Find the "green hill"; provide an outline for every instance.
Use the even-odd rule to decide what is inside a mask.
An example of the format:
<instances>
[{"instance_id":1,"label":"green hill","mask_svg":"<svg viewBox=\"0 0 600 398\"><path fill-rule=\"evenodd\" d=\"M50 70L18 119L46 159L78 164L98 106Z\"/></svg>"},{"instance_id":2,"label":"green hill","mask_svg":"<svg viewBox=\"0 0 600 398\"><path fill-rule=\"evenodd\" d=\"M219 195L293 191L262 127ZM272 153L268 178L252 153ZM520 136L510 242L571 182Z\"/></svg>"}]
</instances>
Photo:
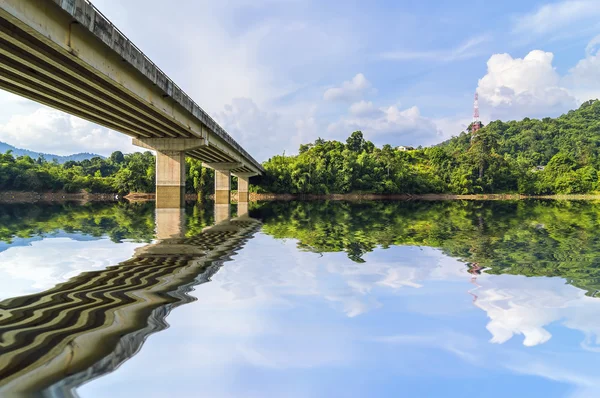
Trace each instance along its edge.
<instances>
[{"instance_id":1,"label":"green hill","mask_svg":"<svg viewBox=\"0 0 600 398\"><path fill-rule=\"evenodd\" d=\"M385 193L497 193L552 194L587 193L599 190L598 173L600 169L600 100L586 102L579 108L557 118L529 119L508 122L494 121L474 134L465 132L437 146L411 151L397 151L389 145L378 148L364 139L361 131L354 132L345 143L320 139L311 144L301 145L299 156L276 156L265 162L266 175L260 187L265 191L280 193L339 193L362 192Z\"/></svg>"},{"instance_id":2,"label":"green hill","mask_svg":"<svg viewBox=\"0 0 600 398\"><path fill-rule=\"evenodd\" d=\"M484 128L483 132L497 135L499 154L509 154L513 156L520 156L530 160L537 165L547 165L553 157L560 152L565 154L582 164L598 164L600 143L600 100L584 102L579 109L571 111L557 118L532 119L526 118L521 121L512 121L508 122L494 121ZM442 144L460 150L468 149L470 145L470 134L464 133L457 137L447 141Z\"/></svg>"}]
</instances>

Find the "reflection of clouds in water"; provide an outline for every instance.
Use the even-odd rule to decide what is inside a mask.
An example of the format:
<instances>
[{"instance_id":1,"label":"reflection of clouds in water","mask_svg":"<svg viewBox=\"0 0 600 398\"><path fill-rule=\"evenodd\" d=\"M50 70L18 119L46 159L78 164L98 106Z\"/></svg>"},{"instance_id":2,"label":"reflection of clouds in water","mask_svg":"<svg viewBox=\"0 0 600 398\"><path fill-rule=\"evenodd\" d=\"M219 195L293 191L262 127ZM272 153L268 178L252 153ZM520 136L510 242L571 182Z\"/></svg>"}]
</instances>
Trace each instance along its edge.
<instances>
[{"instance_id":1,"label":"reflection of clouds in water","mask_svg":"<svg viewBox=\"0 0 600 398\"><path fill-rule=\"evenodd\" d=\"M468 335L449 330L434 333L414 335L405 335L407 334L384 336L374 338L374 341L394 345L415 347L416 346L434 347L448 352L468 362L476 362L480 359L477 353L477 343L476 339Z\"/></svg>"},{"instance_id":2,"label":"reflection of clouds in water","mask_svg":"<svg viewBox=\"0 0 600 398\"><path fill-rule=\"evenodd\" d=\"M315 296L326 300L350 317L359 315L380 306L373 293L373 289L388 289L392 291L407 287L418 288L422 286L422 281L434 279L461 278L468 274L464 271L465 265L454 260L448 261L437 249L412 247L393 247L364 255L365 263L355 263L348 259L346 253L329 253L325 256L298 251L294 240L270 242L271 247L269 251L261 254L261 261L246 265L243 260L228 264L215 278L221 282L223 288L231 292L236 299L262 298L271 301L287 301L286 296ZM280 262L282 258L286 259L285 263Z\"/></svg>"},{"instance_id":3,"label":"reflection of clouds in water","mask_svg":"<svg viewBox=\"0 0 600 398\"><path fill-rule=\"evenodd\" d=\"M535 392L527 393L532 390L524 376L533 376L569 385L569 393L562 395L557 392L555 396L568 396L574 398L594 398L600 396L600 384L596 370L600 363L600 357L594 353L573 349L568 340L561 342L559 347L542 350L533 350L529 348L523 348L490 344L478 338L478 333L465 330L465 334L451 330L441 330L434 333L427 333L415 335L394 335L377 337L373 339L391 349L397 349L399 354L408 355L411 350L416 350L416 356L433 348L450 354L460 361L447 364L459 368L465 363L470 372L474 371L501 376L507 370L518 375L524 384L522 386L523 390L515 396L538 396ZM422 359L427 363L423 365L434 381L436 376L447 378L451 369L428 368L428 359ZM442 396L457 396L457 394L448 393ZM499 392L503 386L496 385ZM458 330L460 325L454 325ZM511 396L502 394L499 396Z\"/></svg>"},{"instance_id":4,"label":"reflection of clouds in water","mask_svg":"<svg viewBox=\"0 0 600 398\"><path fill-rule=\"evenodd\" d=\"M102 269L128 259L132 256L135 248L144 245L127 242L116 244L105 238L96 240L78 241L67 238L47 238L40 241L33 241L30 246L22 246L12 247L0 253L0 299L4 299L45 290L65 281L83 272L98 269Z\"/></svg>"},{"instance_id":5,"label":"reflection of clouds in water","mask_svg":"<svg viewBox=\"0 0 600 398\"><path fill-rule=\"evenodd\" d=\"M518 377L526 382L543 378L547 386L557 381L575 387L580 397L598 391L593 376L595 365L600 363L600 355L573 347L573 336L557 335L541 349L512 344L489 344L483 310L491 319L488 326L496 343L505 342L515 334L525 334L528 346L547 341L545 325L565 318L564 325L596 337L593 313L600 301L584 297L582 292L559 279L485 275L479 276L478 307L473 307L467 292L472 286L464 264L430 248L395 247L366 254L364 264L352 263L344 253L317 254L297 251L294 241L283 242L259 233L207 283L195 288L198 301L178 308L167 318L172 328L151 336L142 351L114 373L81 388L83 396L150 396L189 395L200 385L204 395L214 397L261 396L326 396L319 393L334 385L339 396L368 396L368 391L360 391L360 385L372 386L384 379L369 378L369 374L381 374L407 384L426 372L428 379L440 384L440 396L444 396L444 380L455 377L468 382L473 371L492 388L502 388L502 378L513 373L535 377ZM171 382L164 385L153 382L160 378ZM154 364L165 364L160 370Z\"/></svg>"},{"instance_id":6,"label":"reflection of clouds in water","mask_svg":"<svg viewBox=\"0 0 600 398\"><path fill-rule=\"evenodd\" d=\"M600 311L600 299L586 297L584 291L567 284L561 278L528 278L521 276L511 276L503 275L497 276L487 275L479 278L479 282L482 287L477 290L478 299L475 304L487 313L490 319L487 328L492 335L491 341L495 343L504 343L517 334L524 336L523 344L527 346L533 346L547 342L553 336L544 328L553 322L560 321L569 328L581 331L587 336L584 344L597 343L600 335L600 321L597 316Z\"/></svg>"},{"instance_id":7,"label":"reflection of clouds in water","mask_svg":"<svg viewBox=\"0 0 600 398\"><path fill-rule=\"evenodd\" d=\"M406 247L394 247L384 250L378 250L365 256L366 262L361 264L350 262L344 253L329 253L321 258L315 254L297 251L294 241L275 241L280 247L269 252L259 264L245 266L243 261L231 264L216 276L223 282L222 287L232 292L235 299L261 298L270 302L286 303L288 296L314 296L325 300L349 317L354 317L380 307L375 289L387 289L392 292L405 288L420 288L434 280L465 280L465 285L470 277L466 272L464 264L441 254L438 250L428 248ZM566 327L584 332L586 337L581 346L587 349L593 349L600 344L600 321L594 321L600 308L600 300L586 297L582 290L566 284L559 278L529 278L518 276L484 274L479 277L480 288L476 292L478 298L475 305L484 311L490 319L487 328L492 335L491 342L500 344L509 340L516 334L524 336L523 345L534 346L547 342L552 336L544 327L561 319ZM285 264L276 264L282 258L286 259Z\"/></svg>"},{"instance_id":8,"label":"reflection of clouds in water","mask_svg":"<svg viewBox=\"0 0 600 398\"><path fill-rule=\"evenodd\" d=\"M490 342L498 344L490 344L481 340L481 330L466 330L459 324L454 324L453 329L466 331L464 335L453 331L430 334L408 335L392 335L374 338L379 342L390 346L410 347L419 346L437 349L453 354L462 361L475 365L483 371L490 372L505 369L523 375L540 377L555 382L568 384L573 390L568 396L576 398L600 397L600 382L597 377L597 369L600 364L600 321L598 317L600 310L600 299L585 296L584 291L567 284L560 278L532 278L510 275L484 275L478 277L481 288L477 290L478 299L474 304L484 311L490 319L486 327L492 335ZM554 344L548 343L552 335L546 328L556 322L567 328L582 332L584 336L579 344L578 337L560 328L555 328L556 340ZM504 344L516 334L524 336L524 349ZM445 299L441 296L431 298L439 304ZM529 348L546 343L543 350Z\"/></svg>"}]
</instances>

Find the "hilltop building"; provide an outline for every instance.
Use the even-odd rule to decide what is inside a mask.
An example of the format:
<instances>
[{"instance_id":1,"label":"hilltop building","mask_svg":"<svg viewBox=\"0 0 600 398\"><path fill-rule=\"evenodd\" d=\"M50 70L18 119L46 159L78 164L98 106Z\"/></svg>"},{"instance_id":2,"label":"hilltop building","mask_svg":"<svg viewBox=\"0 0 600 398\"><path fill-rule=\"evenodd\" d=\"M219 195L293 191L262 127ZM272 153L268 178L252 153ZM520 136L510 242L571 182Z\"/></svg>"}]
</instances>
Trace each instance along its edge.
<instances>
[{"instance_id":1,"label":"hilltop building","mask_svg":"<svg viewBox=\"0 0 600 398\"><path fill-rule=\"evenodd\" d=\"M410 151L415 149L414 147L410 146L398 146L397 145L396 150L401 151Z\"/></svg>"}]
</instances>

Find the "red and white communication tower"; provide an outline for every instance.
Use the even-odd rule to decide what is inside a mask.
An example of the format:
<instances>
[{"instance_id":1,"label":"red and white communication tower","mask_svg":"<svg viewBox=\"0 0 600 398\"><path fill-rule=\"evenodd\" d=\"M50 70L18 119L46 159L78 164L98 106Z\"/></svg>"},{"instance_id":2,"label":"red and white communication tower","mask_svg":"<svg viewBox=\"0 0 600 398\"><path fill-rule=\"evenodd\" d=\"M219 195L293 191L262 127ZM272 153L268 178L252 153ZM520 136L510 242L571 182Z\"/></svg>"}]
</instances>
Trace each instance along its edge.
<instances>
[{"instance_id":1,"label":"red and white communication tower","mask_svg":"<svg viewBox=\"0 0 600 398\"><path fill-rule=\"evenodd\" d=\"M473 122L471 127L471 131L472 133L476 132L480 129L482 125L480 120L479 119L479 109L478 98L478 94L479 93L475 92L474 101L473 118Z\"/></svg>"}]
</instances>

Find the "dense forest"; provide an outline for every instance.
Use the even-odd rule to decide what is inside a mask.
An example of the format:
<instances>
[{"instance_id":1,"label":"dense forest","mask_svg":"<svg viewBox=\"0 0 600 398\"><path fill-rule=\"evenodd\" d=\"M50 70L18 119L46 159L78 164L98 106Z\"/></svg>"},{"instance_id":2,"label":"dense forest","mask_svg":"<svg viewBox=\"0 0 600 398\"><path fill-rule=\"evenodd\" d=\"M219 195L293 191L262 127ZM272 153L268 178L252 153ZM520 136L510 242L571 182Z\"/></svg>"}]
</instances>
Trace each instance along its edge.
<instances>
[{"instance_id":1,"label":"dense forest","mask_svg":"<svg viewBox=\"0 0 600 398\"><path fill-rule=\"evenodd\" d=\"M63 164L54 161L50 162L41 157L34 159L29 156L14 157L10 151L5 154L0 154L0 191L31 191L35 192L60 191L71 193L83 190L96 193L117 193L126 194L130 192L155 192L155 157L151 152L124 154L118 151L113 153L109 158L105 159L98 156L80 161L68 161ZM190 193L199 193L201 198L204 194L212 193L214 174L209 168L203 168L200 161L189 158L186 161L186 191Z\"/></svg>"},{"instance_id":2,"label":"dense forest","mask_svg":"<svg viewBox=\"0 0 600 398\"><path fill-rule=\"evenodd\" d=\"M362 132L356 131L344 142L317 139L314 143L301 146L297 156L274 156L263 164L267 172L260 186L265 192L284 193L311 193L315 194L367 192L372 193L448 193L459 194L482 193L561 194L593 192L600 190L598 175L600 168L600 100L586 102L577 110L571 111L557 118L529 119L508 122L494 121L473 134L465 132L439 145L426 148L404 151L385 145L380 149L364 138Z\"/></svg>"},{"instance_id":3,"label":"dense forest","mask_svg":"<svg viewBox=\"0 0 600 398\"><path fill-rule=\"evenodd\" d=\"M495 121L474 133L466 132L436 146L411 150L401 150L388 145L378 148L358 131L352 133L345 142L318 139L313 143L301 145L296 156L274 156L264 163L266 174L253 182L254 188L260 192L302 194L362 193L397 194L450 193L455 194L490 193L554 194L588 193L600 191L600 100L586 102L579 108L557 118L529 119L507 122ZM63 163L27 156L15 157L10 151L0 156L0 190L31 191L56 191L75 192L83 190L102 193L154 192L155 159L151 152L127 154L116 152L106 159L100 157ZM201 166L201 161L187 159L187 193L198 193L200 197L212 193L213 172Z\"/></svg>"}]
</instances>

